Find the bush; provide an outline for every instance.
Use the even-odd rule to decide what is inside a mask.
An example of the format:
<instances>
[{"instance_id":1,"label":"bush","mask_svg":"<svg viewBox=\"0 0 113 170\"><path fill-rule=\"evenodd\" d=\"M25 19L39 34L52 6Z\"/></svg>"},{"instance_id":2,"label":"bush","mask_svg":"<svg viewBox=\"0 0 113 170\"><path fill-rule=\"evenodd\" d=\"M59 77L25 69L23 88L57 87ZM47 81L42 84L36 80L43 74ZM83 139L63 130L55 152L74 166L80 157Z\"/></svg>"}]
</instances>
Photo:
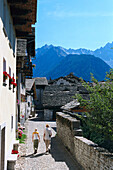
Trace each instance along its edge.
<instances>
[{"instance_id":1,"label":"bush","mask_svg":"<svg viewBox=\"0 0 113 170\"><path fill-rule=\"evenodd\" d=\"M99 83L92 75L92 78L93 86L91 86L87 83L82 81L82 82L85 87L89 92L89 100L87 100L83 99L81 95L79 94L76 95L76 97L81 104L81 107L85 107L87 110L87 112L85 114L87 118L82 117L82 127L84 136L89 139L101 146L107 149L111 152L113 152L113 70L111 70L110 73L107 73L106 78L107 78L105 82L101 83L103 82Z\"/></svg>"}]
</instances>

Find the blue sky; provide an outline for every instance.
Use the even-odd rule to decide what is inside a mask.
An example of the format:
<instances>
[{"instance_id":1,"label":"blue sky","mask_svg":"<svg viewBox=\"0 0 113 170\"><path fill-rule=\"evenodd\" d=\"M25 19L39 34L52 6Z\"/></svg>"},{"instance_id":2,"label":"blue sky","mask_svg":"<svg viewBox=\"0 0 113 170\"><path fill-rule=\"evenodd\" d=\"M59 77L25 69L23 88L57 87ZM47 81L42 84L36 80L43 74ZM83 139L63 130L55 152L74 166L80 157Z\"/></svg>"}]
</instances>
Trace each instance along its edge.
<instances>
[{"instance_id":1,"label":"blue sky","mask_svg":"<svg viewBox=\"0 0 113 170\"><path fill-rule=\"evenodd\" d=\"M38 48L46 44L50 45L51 44L55 45L56 46L61 46L67 48L75 48L73 49L81 48L85 48L93 50L105 45L108 42L112 42L113 40L113 0L37 0L38 2L38 8L36 28L36 48Z\"/></svg>"}]
</instances>

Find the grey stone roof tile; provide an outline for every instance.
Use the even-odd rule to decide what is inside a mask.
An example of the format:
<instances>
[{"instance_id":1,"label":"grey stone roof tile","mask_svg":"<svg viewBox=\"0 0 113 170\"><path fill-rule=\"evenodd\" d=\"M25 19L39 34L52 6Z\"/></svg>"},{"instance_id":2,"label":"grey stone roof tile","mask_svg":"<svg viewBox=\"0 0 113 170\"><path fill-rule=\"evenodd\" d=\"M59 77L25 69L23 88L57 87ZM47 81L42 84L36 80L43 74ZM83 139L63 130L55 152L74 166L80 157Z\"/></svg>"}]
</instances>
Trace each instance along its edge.
<instances>
[{"instance_id":1,"label":"grey stone roof tile","mask_svg":"<svg viewBox=\"0 0 113 170\"><path fill-rule=\"evenodd\" d=\"M26 87L26 90L29 91L31 90L33 85L35 81L35 79L26 79L25 83Z\"/></svg>"},{"instance_id":2,"label":"grey stone roof tile","mask_svg":"<svg viewBox=\"0 0 113 170\"><path fill-rule=\"evenodd\" d=\"M47 81L46 77L38 77L36 78L35 79L35 85L48 85L48 81Z\"/></svg>"}]
</instances>

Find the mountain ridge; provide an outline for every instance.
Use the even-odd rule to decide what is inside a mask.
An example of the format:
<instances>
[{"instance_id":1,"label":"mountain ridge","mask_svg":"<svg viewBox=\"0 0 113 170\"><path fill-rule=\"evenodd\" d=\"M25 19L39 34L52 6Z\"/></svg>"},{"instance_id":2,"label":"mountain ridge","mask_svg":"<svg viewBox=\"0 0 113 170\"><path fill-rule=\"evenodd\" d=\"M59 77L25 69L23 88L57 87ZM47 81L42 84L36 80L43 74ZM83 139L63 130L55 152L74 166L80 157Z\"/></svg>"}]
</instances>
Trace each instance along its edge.
<instances>
[{"instance_id":1,"label":"mountain ridge","mask_svg":"<svg viewBox=\"0 0 113 170\"><path fill-rule=\"evenodd\" d=\"M110 70L109 64L108 66L104 61L99 58L92 55L88 55L84 54L80 55L75 54L71 54L69 55L68 55L51 71L47 74L46 75L47 78L55 79L59 77L68 75L71 72L73 72L75 76L83 78L86 81L91 81L91 77L90 73L93 73L94 76L97 80L102 81L105 79L106 73L106 72ZM62 67L62 65L65 65L65 67ZM87 59L87 63L86 61ZM102 73L101 71L102 69Z\"/></svg>"},{"instance_id":2,"label":"mountain ridge","mask_svg":"<svg viewBox=\"0 0 113 170\"><path fill-rule=\"evenodd\" d=\"M113 50L112 52L111 47L113 47L113 41L112 43L108 43L103 47L102 47L99 49L97 49L94 51L81 48L77 49L70 49L72 48L67 49L60 46L47 45L47 44L43 46L40 48L36 49L36 60L32 62L38 67L33 71L34 75L34 77L41 77L45 76L48 78L52 77L51 76L50 74L54 75L52 74L55 72L55 68L58 69L61 67L56 67L61 64L63 68L64 66L65 60L67 60L70 54L71 55L76 55L76 58L78 54L79 58L81 55L90 55L90 58L93 54L93 58L94 57L98 56L97 57L101 58L103 57L105 68L107 68L106 71L109 71L110 67L105 63L107 59L108 61L106 62L112 62ZM72 71L72 67L77 67L72 65L74 64L72 63L75 62L75 65L77 65L77 62L74 61L76 59L72 58L73 61L68 61L72 64L71 66L69 62L65 64L70 65L69 67L70 67L70 72L74 72ZM96 75L99 74L99 73L95 72L96 76L95 79L97 76L99 80L102 80L102 77L101 79ZM60 74L56 75L58 76L62 76L64 74L62 73ZM78 69L80 73L80 70L81 68L78 67L77 69ZM102 72L103 71L105 72L104 68L103 70L99 70ZM52 78L56 78L55 74ZM108 57L106 56L110 54L112 54ZM79 67L86 67L83 65ZM65 70L63 69L61 70L65 72ZM103 66L102 60L101 63ZM104 52L105 50L106 54ZM64 63L62 62L63 60L64 62ZM69 70L69 68L67 69ZM82 77L81 75L80 77ZM88 59L89 61L89 58ZM101 74L102 76L102 73ZM105 73L104 74L105 76Z\"/></svg>"}]
</instances>

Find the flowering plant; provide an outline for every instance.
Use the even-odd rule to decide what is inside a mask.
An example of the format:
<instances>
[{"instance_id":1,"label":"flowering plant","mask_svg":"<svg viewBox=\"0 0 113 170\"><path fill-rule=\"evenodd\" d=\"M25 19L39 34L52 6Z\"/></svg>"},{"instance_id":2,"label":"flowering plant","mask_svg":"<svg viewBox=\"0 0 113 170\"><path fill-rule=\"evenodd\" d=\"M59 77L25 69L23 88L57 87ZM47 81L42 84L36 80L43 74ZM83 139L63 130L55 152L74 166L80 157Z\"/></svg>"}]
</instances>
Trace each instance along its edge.
<instances>
[{"instance_id":1,"label":"flowering plant","mask_svg":"<svg viewBox=\"0 0 113 170\"><path fill-rule=\"evenodd\" d=\"M18 128L18 135L19 139L21 139L23 132L22 130Z\"/></svg>"},{"instance_id":2,"label":"flowering plant","mask_svg":"<svg viewBox=\"0 0 113 170\"><path fill-rule=\"evenodd\" d=\"M15 81L14 77L13 76L12 79L14 83Z\"/></svg>"},{"instance_id":3,"label":"flowering plant","mask_svg":"<svg viewBox=\"0 0 113 170\"><path fill-rule=\"evenodd\" d=\"M13 82L10 83L13 84L13 88L15 88L17 85L17 83Z\"/></svg>"},{"instance_id":4,"label":"flowering plant","mask_svg":"<svg viewBox=\"0 0 113 170\"><path fill-rule=\"evenodd\" d=\"M17 98L17 104L19 104L19 100Z\"/></svg>"},{"instance_id":5,"label":"flowering plant","mask_svg":"<svg viewBox=\"0 0 113 170\"><path fill-rule=\"evenodd\" d=\"M4 70L3 75L4 80L6 80L8 77L8 75L6 71L5 72Z\"/></svg>"},{"instance_id":6,"label":"flowering plant","mask_svg":"<svg viewBox=\"0 0 113 170\"><path fill-rule=\"evenodd\" d=\"M10 85L12 81L13 83L13 78L11 78L11 77L8 73L7 75L9 78L9 83Z\"/></svg>"},{"instance_id":7,"label":"flowering plant","mask_svg":"<svg viewBox=\"0 0 113 170\"><path fill-rule=\"evenodd\" d=\"M20 153L16 150L12 150L12 154L17 154Z\"/></svg>"}]
</instances>

